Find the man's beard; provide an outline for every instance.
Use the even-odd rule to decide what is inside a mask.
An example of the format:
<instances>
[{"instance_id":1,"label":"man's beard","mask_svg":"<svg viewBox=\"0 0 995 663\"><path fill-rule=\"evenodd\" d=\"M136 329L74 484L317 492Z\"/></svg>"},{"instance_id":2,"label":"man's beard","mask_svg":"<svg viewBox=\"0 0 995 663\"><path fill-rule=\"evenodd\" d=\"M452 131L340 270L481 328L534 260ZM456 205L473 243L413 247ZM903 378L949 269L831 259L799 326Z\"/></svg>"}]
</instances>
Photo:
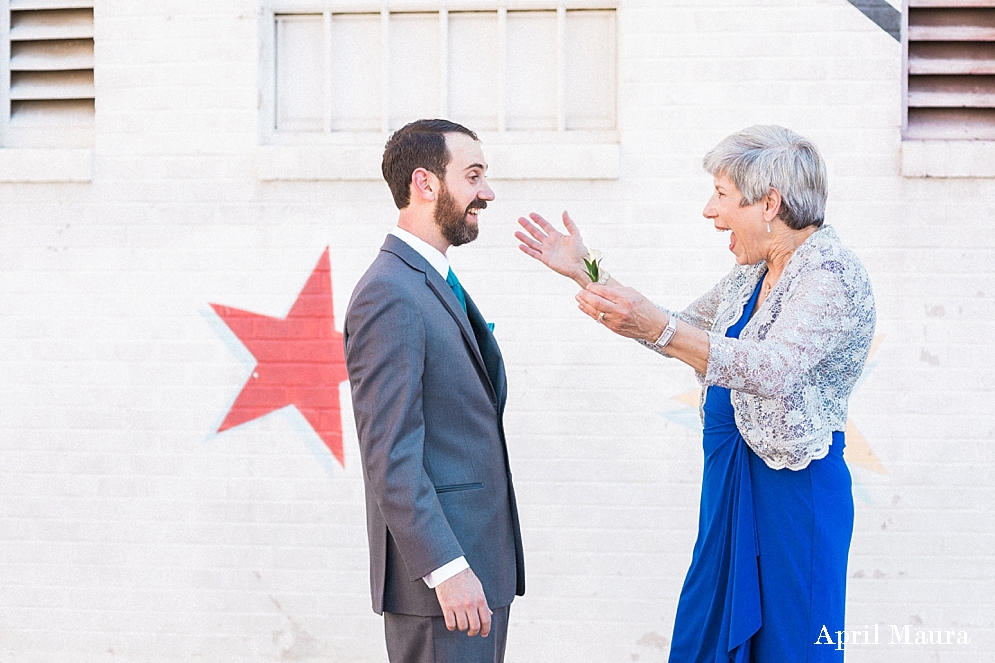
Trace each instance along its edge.
<instances>
[{"instance_id":1,"label":"man's beard","mask_svg":"<svg viewBox=\"0 0 995 663\"><path fill-rule=\"evenodd\" d=\"M455 199L450 193L444 182L440 186L439 195L434 213L434 219L443 236L451 246L459 246L471 242L477 238L480 227L467 221L467 216L470 209L475 208L481 209L486 208L486 202L477 198L464 210L460 211Z\"/></svg>"}]
</instances>

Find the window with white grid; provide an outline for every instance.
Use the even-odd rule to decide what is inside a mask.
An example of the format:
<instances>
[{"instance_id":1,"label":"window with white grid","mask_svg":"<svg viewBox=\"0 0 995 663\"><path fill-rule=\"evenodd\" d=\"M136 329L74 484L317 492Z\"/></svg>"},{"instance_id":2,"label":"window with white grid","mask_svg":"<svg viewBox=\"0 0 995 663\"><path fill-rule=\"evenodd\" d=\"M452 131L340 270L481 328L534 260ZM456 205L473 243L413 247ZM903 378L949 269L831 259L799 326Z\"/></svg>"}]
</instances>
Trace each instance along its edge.
<instances>
[{"instance_id":1,"label":"window with white grid","mask_svg":"<svg viewBox=\"0 0 995 663\"><path fill-rule=\"evenodd\" d=\"M274 135L356 132L389 132L418 117L447 117L480 132L558 132L615 130L616 126L616 13L613 7L588 3L526 1L518 2L389 3L352 4L314 2L312 11L306 11L308 3L272 3L268 29L272 31L272 84L266 95L266 129Z\"/></svg>"},{"instance_id":2,"label":"window with white grid","mask_svg":"<svg viewBox=\"0 0 995 663\"><path fill-rule=\"evenodd\" d=\"M94 63L93 0L9 0L1 4L3 41L2 110L0 114L0 146L8 148L84 148L93 146L94 128Z\"/></svg>"}]
</instances>

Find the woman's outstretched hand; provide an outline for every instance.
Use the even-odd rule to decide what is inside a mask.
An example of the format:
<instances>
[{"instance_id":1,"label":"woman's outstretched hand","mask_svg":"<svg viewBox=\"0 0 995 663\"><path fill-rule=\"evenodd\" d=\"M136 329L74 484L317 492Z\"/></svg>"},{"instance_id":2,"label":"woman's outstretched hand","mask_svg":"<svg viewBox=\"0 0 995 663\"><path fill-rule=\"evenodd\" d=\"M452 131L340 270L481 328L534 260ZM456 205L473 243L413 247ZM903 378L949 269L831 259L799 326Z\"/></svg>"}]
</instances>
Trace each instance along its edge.
<instances>
[{"instance_id":1,"label":"woman's outstretched hand","mask_svg":"<svg viewBox=\"0 0 995 663\"><path fill-rule=\"evenodd\" d=\"M522 217L517 220L525 232L516 231L515 236L521 243L519 247L523 252L541 262L557 273L572 279L583 288L590 281L583 260L588 254L588 248L584 245L579 229L565 210L562 217L567 234L563 234L537 213L530 213L528 219Z\"/></svg>"}]
</instances>

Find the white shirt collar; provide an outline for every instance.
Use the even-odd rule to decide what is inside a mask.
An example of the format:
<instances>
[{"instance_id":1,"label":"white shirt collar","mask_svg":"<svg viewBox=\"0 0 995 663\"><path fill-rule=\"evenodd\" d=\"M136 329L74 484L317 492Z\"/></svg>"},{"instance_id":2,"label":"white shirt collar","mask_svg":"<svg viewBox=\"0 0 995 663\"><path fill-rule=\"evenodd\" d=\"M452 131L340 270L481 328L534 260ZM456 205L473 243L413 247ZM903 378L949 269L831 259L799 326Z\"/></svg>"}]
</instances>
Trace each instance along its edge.
<instances>
[{"instance_id":1,"label":"white shirt collar","mask_svg":"<svg viewBox=\"0 0 995 663\"><path fill-rule=\"evenodd\" d=\"M450 264L447 257L437 249L428 243L403 228L395 227L389 233L403 241L422 256L441 275L443 279L447 278L450 268Z\"/></svg>"}]
</instances>

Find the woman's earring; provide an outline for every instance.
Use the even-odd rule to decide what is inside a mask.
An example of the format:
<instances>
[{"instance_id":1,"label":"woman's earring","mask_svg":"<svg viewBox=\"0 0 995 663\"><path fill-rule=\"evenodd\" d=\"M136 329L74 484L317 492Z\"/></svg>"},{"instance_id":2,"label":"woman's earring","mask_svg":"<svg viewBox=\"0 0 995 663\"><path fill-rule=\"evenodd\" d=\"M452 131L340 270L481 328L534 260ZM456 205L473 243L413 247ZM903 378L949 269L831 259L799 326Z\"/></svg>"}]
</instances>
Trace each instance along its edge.
<instances>
[{"instance_id":1,"label":"woman's earring","mask_svg":"<svg viewBox=\"0 0 995 663\"><path fill-rule=\"evenodd\" d=\"M767 233L770 233L771 231L770 223L768 221L766 225L767 231Z\"/></svg>"}]
</instances>

